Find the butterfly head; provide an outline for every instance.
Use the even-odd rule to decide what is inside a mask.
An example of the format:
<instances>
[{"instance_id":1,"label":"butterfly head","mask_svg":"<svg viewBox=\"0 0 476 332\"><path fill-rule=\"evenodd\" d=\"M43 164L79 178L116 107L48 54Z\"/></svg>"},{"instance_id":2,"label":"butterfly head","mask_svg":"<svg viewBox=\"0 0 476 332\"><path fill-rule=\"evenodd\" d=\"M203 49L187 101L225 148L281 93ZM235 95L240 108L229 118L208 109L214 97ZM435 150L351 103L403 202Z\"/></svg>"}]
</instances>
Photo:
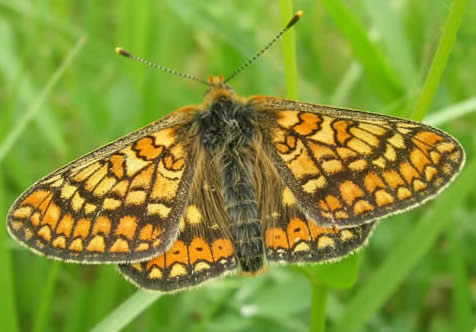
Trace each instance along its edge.
<instances>
[{"instance_id":1,"label":"butterfly head","mask_svg":"<svg viewBox=\"0 0 476 332\"><path fill-rule=\"evenodd\" d=\"M216 100L229 99L233 99L238 98L236 94L229 84L225 83L224 77L221 73L217 76L209 76L208 82L209 88L206 92L205 103L207 105L213 104Z\"/></svg>"}]
</instances>

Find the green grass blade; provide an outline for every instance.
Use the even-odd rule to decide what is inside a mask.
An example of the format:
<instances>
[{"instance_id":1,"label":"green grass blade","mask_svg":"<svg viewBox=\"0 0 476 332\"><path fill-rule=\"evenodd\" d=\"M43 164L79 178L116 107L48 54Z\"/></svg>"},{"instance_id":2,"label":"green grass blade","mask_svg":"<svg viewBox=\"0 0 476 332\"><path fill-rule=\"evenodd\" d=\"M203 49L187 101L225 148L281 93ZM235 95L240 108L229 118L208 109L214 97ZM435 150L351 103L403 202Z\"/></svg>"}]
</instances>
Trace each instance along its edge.
<instances>
[{"instance_id":1,"label":"green grass blade","mask_svg":"<svg viewBox=\"0 0 476 332\"><path fill-rule=\"evenodd\" d=\"M391 54L387 58L390 62L392 67L396 69L405 85L407 91L411 90L418 81L418 73L411 49L410 49L408 40L405 35L406 31L402 23L402 19L400 15L395 15L395 11L391 10L392 3L388 1L374 0L365 0L361 3L375 25L371 28L378 31L380 38L379 38L386 50L386 54Z\"/></svg>"},{"instance_id":2,"label":"green grass blade","mask_svg":"<svg viewBox=\"0 0 476 332\"><path fill-rule=\"evenodd\" d=\"M314 332L324 332L326 329L326 315L327 301L329 290L327 286L319 282L311 282L312 286L311 305L311 309L310 326L309 331Z\"/></svg>"},{"instance_id":3,"label":"green grass blade","mask_svg":"<svg viewBox=\"0 0 476 332\"><path fill-rule=\"evenodd\" d=\"M472 193L474 185L474 174L476 174L476 160L473 160L465 169L460 177L447 191L442 194L434 204L430 212L420 220L409 234L403 238L399 245L393 249L383 263L373 274L359 291L347 304L346 310L338 320L332 332L349 332L361 330L367 321L374 316L379 309L389 298L398 286L431 248L451 221L454 209L448 208L459 206L468 195Z\"/></svg>"},{"instance_id":4,"label":"green grass blade","mask_svg":"<svg viewBox=\"0 0 476 332\"><path fill-rule=\"evenodd\" d=\"M0 225L0 244L3 246L0 249L0 264L2 267L2 271L0 274L0 294L2 294L2 299L0 307L0 322L2 322L2 329L6 331L10 331L14 332L18 331L17 310L16 305L15 290L13 278L13 272L10 251L5 247L9 240L7 234L6 227ZM0 197L5 197L5 191L3 175L0 172ZM0 217L2 220L6 213L5 200L0 200Z\"/></svg>"},{"instance_id":5,"label":"green grass blade","mask_svg":"<svg viewBox=\"0 0 476 332\"><path fill-rule=\"evenodd\" d=\"M86 309L95 308L88 303L88 295L91 294L91 291L87 289L87 285L79 284L72 289L71 296L71 302L68 307L67 311L68 315L65 317L64 324L62 327L62 332L79 332L84 331L86 311ZM97 293L95 296L102 297L102 293Z\"/></svg>"},{"instance_id":6,"label":"green grass blade","mask_svg":"<svg viewBox=\"0 0 476 332\"><path fill-rule=\"evenodd\" d=\"M425 116L435 95L443 73L446 67L450 53L453 48L465 11L467 0L454 0L451 5L450 11L441 36L438 47L436 52L428 74L425 81L421 94L412 113L411 118L417 121L421 121Z\"/></svg>"},{"instance_id":7,"label":"green grass blade","mask_svg":"<svg viewBox=\"0 0 476 332\"><path fill-rule=\"evenodd\" d=\"M0 145L0 164L13 145L20 136L32 119L37 115L38 111L48 95L69 66L86 41L86 37L81 37L78 41L69 54L50 79L35 100L27 110L22 117L10 131Z\"/></svg>"},{"instance_id":8,"label":"green grass blade","mask_svg":"<svg viewBox=\"0 0 476 332\"><path fill-rule=\"evenodd\" d=\"M286 97L291 99L298 100L298 84L296 58L296 46L294 29L299 25L299 23L285 34L282 41L282 48L285 72L286 92ZM295 13L293 10L293 4L291 0L280 0L280 9L281 25L285 26L293 16Z\"/></svg>"},{"instance_id":9,"label":"green grass blade","mask_svg":"<svg viewBox=\"0 0 476 332\"><path fill-rule=\"evenodd\" d=\"M463 116L467 115L476 111L476 97L465 100L465 101L452 105L436 111L431 114L425 118L424 122L434 126L438 126L442 124L447 123L456 119Z\"/></svg>"},{"instance_id":10,"label":"green grass blade","mask_svg":"<svg viewBox=\"0 0 476 332\"><path fill-rule=\"evenodd\" d=\"M388 100L392 100L400 96L404 93L403 85L400 78L394 70L388 63L380 51L370 39L368 33L359 21L356 15L340 0L322 0L325 6L329 15L333 18L341 32L350 44L356 56L362 64L366 72L366 74L373 83L374 87L382 96Z\"/></svg>"},{"instance_id":11,"label":"green grass blade","mask_svg":"<svg viewBox=\"0 0 476 332\"><path fill-rule=\"evenodd\" d=\"M92 292L98 294L103 294L97 300L94 307L89 307L88 321L90 327L105 316L113 309L118 298L118 285L124 281L110 265L105 266L99 266L97 270L95 283L90 287Z\"/></svg>"},{"instance_id":12,"label":"green grass blade","mask_svg":"<svg viewBox=\"0 0 476 332\"><path fill-rule=\"evenodd\" d=\"M54 307L53 303L54 303L53 299L55 292L55 285L61 262L54 261L51 266L47 277L45 283L42 294L40 298L41 300L38 309L34 318L32 332L41 332L51 330L48 326L48 319L52 316L51 314Z\"/></svg>"},{"instance_id":13,"label":"green grass blade","mask_svg":"<svg viewBox=\"0 0 476 332\"><path fill-rule=\"evenodd\" d=\"M352 90L355 86L359 79L362 75L362 66L357 61L353 61L350 65L348 69L336 89L334 93L330 99L330 105L342 105L350 94Z\"/></svg>"},{"instance_id":14,"label":"green grass blade","mask_svg":"<svg viewBox=\"0 0 476 332\"><path fill-rule=\"evenodd\" d=\"M139 315L146 309L156 300L162 295L162 293L156 292L152 292L139 289L139 290L108 315L90 331L93 332L112 332L119 331Z\"/></svg>"},{"instance_id":15,"label":"green grass blade","mask_svg":"<svg viewBox=\"0 0 476 332\"><path fill-rule=\"evenodd\" d=\"M450 270L452 274L453 281L452 298L452 311L453 331L470 331L474 322L472 315L472 305L470 297L471 292L466 273L467 268L464 261L464 253L461 244L458 229L452 227L448 228L450 246L449 259Z\"/></svg>"}]
</instances>

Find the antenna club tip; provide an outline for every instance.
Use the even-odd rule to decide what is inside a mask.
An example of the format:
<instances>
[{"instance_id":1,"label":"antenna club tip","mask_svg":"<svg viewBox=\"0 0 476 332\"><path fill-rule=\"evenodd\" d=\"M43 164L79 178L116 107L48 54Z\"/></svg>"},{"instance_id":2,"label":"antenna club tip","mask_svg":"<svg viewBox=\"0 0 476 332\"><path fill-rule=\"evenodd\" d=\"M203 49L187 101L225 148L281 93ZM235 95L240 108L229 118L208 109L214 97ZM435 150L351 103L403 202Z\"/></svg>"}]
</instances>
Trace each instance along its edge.
<instances>
[{"instance_id":1,"label":"antenna club tip","mask_svg":"<svg viewBox=\"0 0 476 332\"><path fill-rule=\"evenodd\" d=\"M287 30L297 23L302 16L304 11L300 10L296 12L296 13L289 22L286 27Z\"/></svg>"},{"instance_id":2,"label":"antenna club tip","mask_svg":"<svg viewBox=\"0 0 476 332\"><path fill-rule=\"evenodd\" d=\"M115 49L115 53L116 53L123 56L130 58L132 55L127 51L122 48L118 47L116 48Z\"/></svg>"}]
</instances>

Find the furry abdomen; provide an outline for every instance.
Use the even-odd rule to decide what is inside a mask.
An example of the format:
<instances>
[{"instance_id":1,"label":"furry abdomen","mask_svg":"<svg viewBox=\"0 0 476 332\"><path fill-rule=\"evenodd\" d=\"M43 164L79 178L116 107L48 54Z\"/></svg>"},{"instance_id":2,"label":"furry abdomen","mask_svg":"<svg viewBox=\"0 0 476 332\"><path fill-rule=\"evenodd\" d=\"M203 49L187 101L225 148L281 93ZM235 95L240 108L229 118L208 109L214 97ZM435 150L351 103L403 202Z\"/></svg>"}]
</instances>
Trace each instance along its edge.
<instances>
[{"instance_id":1,"label":"furry abdomen","mask_svg":"<svg viewBox=\"0 0 476 332\"><path fill-rule=\"evenodd\" d=\"M262 269L264 256L263 239L254 183L254 168L256 156L253 152L253 140L260 134L256 132L256 124L255 113L244 104L227 97L221 97L210 104L209 108L199 115L198 119L201 139L201 143L210 153L213 157L213 161L220 174L215 175L220 177L226 211L230 222L229 227L235 247L236 253L242 272L254 273Z\"/></svg>"}]
</instances>

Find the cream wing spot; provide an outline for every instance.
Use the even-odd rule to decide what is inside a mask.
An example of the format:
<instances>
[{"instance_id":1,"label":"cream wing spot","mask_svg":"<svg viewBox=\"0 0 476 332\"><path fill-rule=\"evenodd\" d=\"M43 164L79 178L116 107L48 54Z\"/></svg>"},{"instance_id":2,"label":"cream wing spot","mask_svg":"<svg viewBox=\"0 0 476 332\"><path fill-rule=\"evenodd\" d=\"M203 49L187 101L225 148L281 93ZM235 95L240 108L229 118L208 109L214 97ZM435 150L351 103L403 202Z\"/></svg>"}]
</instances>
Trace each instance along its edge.
<instances>
[{"instance_id":1,"label":"cream wing spot","mask_svg":"<svg viewBox=\"0 0 476 332\"><path fill-rule=\"evenodd\" d=\"M95 210L96 212L97 206L95 205L90 203L86 203L84 209L84 210L87 215L93 213Z\"/></svg>"},{"instance_id":2,"label":"cream wing spot","mask_svg":"<svg viewBox=\"0 0 476 332\"><path fill-rule=\"evenodd\" d=\"M383 169L386 168L386 160L381 156L377 158L372 161L372 165L373 163L374 165L379 167Z\"/></svg>"},{"instance_id":3,"label":"cream wing spot","mask_svg":"<svg viewBox=\"0 0 476 332\"><path fill-rule=\"evenodd\" d=\"M404 142L404 139L402 135L398 133L395 133L395 135L387 139L388 142L395 147L400 149L404 149L406 146Z\"/></svg>"},{"instance_id":4,"label":"cream wing spot","mask_svg":"<svg viewBox=\"0 0 476 332\"><path fill-rule=\"evenodd\" d=\"M130 252L129 246L128 242L123 239L118 238L113 244L109 250L110 252L115 253L126 253Z\"/></svg>"},{"instance_id":5,"label":"cream wing spot","mask_svg":"<svg viewBox=\"0 0 476 332\"><path fill-rule=\"evenodd\" d=\"M122 202L119 200L111 198L106 198L103 203L103 209L108 210L115 210L119 208L121 206Z\"/></svg>"},{"instance_id":6,"label":"cream wing spot","mask_svg":"<svg viewBox=\"0 0 476 332\"><path fill-rule=\"evenodd\" d=\"M150 215L158 215L163 218L167 218L171 210L171 208L161 203L149 203L147 206L147 214Z\"/></svg>"},{"instance_id":7,"label":"cream wing spot","mask_svg":"<svg viewBox=\"0 0 476 332\"><path fill-rule=\"evenodd\" d=\"M396 151L395 150L392 145L391 145L387 143L386 145L386 149L384 155L385 158L389 161L395 161L397 157Z\"/></svg>"},{"instance_id":8,"label":"cream wing spot","mask_svg":"<svg viewBox=\"0 0 476 332\"><path fill-rule=\"evenodd\" d=\"M380 141L379 140L376 136L368 132L356 127L352 127L350 130L350 133L364 142L374 147L378 146Z\"/></svg>"},{"instance_id":9,"label":"cream wing spot","mask_svg":"<svg viewBox=\"0 0 476 332\"><path fill-rule=\"evenodd\" d=\"M63 184L64 180L65 179L61 178L52 183L51 184L52 187L57 188L61 186Z\"/></svg>"},{"instance_id":10,"label":"cream wing spot","mask_svg":"<svg viewBox=\"0 0 476 332\"><path fill-rule=\"evenodd\" d=\"M70 199L76 192L78 188L68 183L67 183L62 187L60 196L64 199Z\"/></svg>"},{"instance_id":11,"label":"cream wing spot","mask_svg":"<svg viewBox=\"0 0 476 332\"><path fill-rule=\"evenodd\" d=\"M159 146L161 145L167 147L168 147L175 142L175 134L176 130L173 128L166 128L168 129L164 129L157 131L158 132L152 134L153 137L155 137L155 145Z\"/></svg>"},{"instance_id":12,"label":"cream wing spot","mask_svg":"<svg viewBox=\"0 0 476 332\"><path fill-rule=\"evenodd\" d=\"M315 193L318 189L322 189L326 187L327 183L327 181L325 177L324 176L320 176L320 177L316 179L312 179L303 184L302 187L305 192L311 194Z\"/></svg>"},{"instance_id":13,"label":"cream wing spot","mask_svg":"<svg viewBox=\"0 0 476 332\"><path fill-rule=\"evenodd\" d=\"M146 161L145 161L137 157L135 152L130 148L132 147L128 147L124 149L123 148L122 152L125 156L126 171L128 176L131 177L144 168L151 163Z\"/></svg>"},{"instance_id":14,"label":"cream wing spot","mask_svg":"<svg viewBox=\"0 0 476 332\"><path fill-rule=\"evenodd\" d=\"M153 279L162 279L163 275L162 271L158 268L154 266L151 270L148 275L148 278Z\"/></svg>"},{"instance_id":15,"label":"cream wing spot","mask_svg":"<svg viewBox=\"0 0 476 332\"><path fill-rule=\"evenodd\" d=\"M361 140L356 138L352 138L347 142L347 146L358 153L358 154L367 155L372 153L372 150L370 146Z\"/></svg>"},{"instance_id":16,"label":"cream wing spot","mask_svg":"<svg viewBox=\"0 0 476 332\"><path fill-rule=\"evenodd\" d=\"M89 242L89 243L86 249L89 251L96 252L104 252L105 250L105 246L104 237L97 235Z\"/></svg>"},{"instance_id":17,"label":"cream wing spot","mask_svg":"<svg viewBox=\"0 0 476 332\"><path fill-rule=\"evenodd\" d=\"M44 239L45 241L49 242L51 239L51 230L49 226L47 225L43 225L38 232L38 235Z\"/></svg>"},{"instance_id":18,"label":"cream wing spot","mask_svg":"<svg viewBox=\"0 0 476 332\"><path fill-rule=\"evenodd\" d=\"M101 167L89 176L84 185L84 188L89 191L93 191L99 183L106 175L108 171L108 169L107 165L102 165Z\"/></svg>"},{"instance_id":19,"label":"cream wing spot","mask_svg":"<svg viewBox=\"0 0 476 332\"><path fill-rule=\"evenodd\" d=\"M117 181L115 178L111 177L106 177L102 179L102 180L94 190L93 194L97 197L101 197L103 196L114 186Z\"/></svg>"},{"instance_id":20,"label":"cream wing spot","mask_svg":"<svg viewBox=\"0 0 476 332\"><path fill-rule=\"evenodd\" d=\"M292 206L296 204L296 199L294 195L289 188L290 187L285 187L282 194L282 201L285 206Z\"/></svg>"},{"instance_id":21,"label":"cream wing spot","mask_svg":"<svg viewBox=\"0 0 476 332\"><path fill-rule=\"evenodd\" d=\"M366 160L362 159L359 159L348 164L348 166L352 171L359 172L364 171L367 167L368 164Z\"/></svg>"},{"instance_id":22,"label":"cream wing spot","mask_svg":"<svg viewBox=\"0 0 476 332\"><path fill-rule=\"evenodd\" d=\"M195 272L199 272L205 270L209 270L211 268L210 264L202 261L195 264L194 269Z\"/></svg>"},{"instance_id":23,"label":"cream wing spot","mask_svg":"<svg viewBox=\"0 0 476 332\"><path fill-rule=\"evenodd\" d=\"M190 205L187 207L186 214L186 218L188 223L193 224L198 224L202 222L202 215L196 205Z\"/></svg>"},{"instance_id":24,"label":"cream wing spot","mask_svg":"<svg viewBox=\"0 0 476 332\"><path fill-rule=\"evenodd\" d=\"M73 240L69 247L69 249L73 251L80 252L83 250L83 242L81 238L76 238L78 239Z\"/></svg>"},{"instance_id":25,"label":"cream wing spot","mask_svg":"<svg viewBox=\"0 0 476 332\"><path fill-rule=\"evenodd\" d=\"M333 118L325 116L322 117L323 120L321 124L321 128L313 135L311 137L313 140L327 144L336 145L335 139L334 138L334 134L335 132L331 125L334 120Z\"/></svg>"},{"instance_id":26,"label":"cream wing spot","mask_svg":"<svg viewBox=\"0 0 476 332\"><path fill-rule=\"evenodd\" d=\"M75 192L71 200L71 205L73 210L77 212L80 210L85 202L85 199L78 193L80 192Z\"/></svg>"},{"instance_id":27,"label":"cream wing spot","mask_svg":"<svg viewBox=\"0 0 476 332\"><path fill-rule=\"evenodd\" d=\"M296 111L286 111L284 112L278 112L278 123L282 126L286 128L289 128L299 123L298 112Z\"/></svg>"},{"instance_id":28,"label":"cream wing spot","mask_svg":"<svg viewBox=\"0 0 476 332\"><path fill-rule=\"evenodd\" d=\"M350 239L354 238L354 234L349 230L347 229L345 229L341 231L340 236L341 240L345 242L345 241L352 240Z\"/></svg>"},{"instance_id":29,"label":"cream wing spot","mask_svg":"<svg viewBox=\"0 0 476 332\"><path fill-rule=\"evenodd\" d=\"M64 236L59 236L55 238L52 243L53 247L58 248L65 249L66 247L66 240Z\"/></svg>"},{"instance_id":30,"label":"cream wing spot","mask_svg":"<svg viewBox=\"0 0 476 332\"><path fill-rule=\"evenodd\" d=\"M11 222L11 226L15 231L19 231L24 225L24 223L20 221L13 221Z\"/></svg>"},{"instance_id":31,"label":"cream wing spot","mask_svg":"<svg viewBox=\"0 0 476 332\"><path fill-rule=\"evenodd\" d=\"M31 215L32 211L32 208L29 206L25 206L27 207L21 207L17 209L13 212L13 216L16 218L26 219L27 218Z\"/></svg>"},{"instance_id":32,"label":"cream wing spot","mask_svg":"<svg viewBox=\"0 0 476 332\"><path fill-rule=\"evenodd\" d=\"M116 194L121 197L124 197L129 187L129 181L127 180L123 180L119 182L111 189L110 193L112 194Z\"/></svg>"},{"instance_id":33,"label":"cream wing spot","mask_svg":"<svg viewBox=\"0 0 476 332\"><path fill-rule=\"evenodd\" d=\"M293 248L293 252L307 252L311 250L310 246L306 242L302 242L298 244Z\"/></svg>"},{"instance_id":34,"label":"cream wing spot","mask_svg":"<svg viewBox=\"0 0 476 332\"><path fill-rule=\"evenodd\" d=\"M86 179L94 172L101 167L101 163L100 162L96 162L92 164L81 169L73 178L75 181L80 182L84 181ZM72 171L75 172L75 170Z\"/></svg>"},{"instance_id":35,"label":"cream wing spot","mask_svg":"<svg viewBox=\"0 0 476 332\"><path fill-rule=\"evenodd\" d=\"M140 205L144 203L146 199L146 192L141 190L137 190L139 191L130 191L126 197L126 204L129 205Z\"/></svg>"},{"instance_id":36,"label":"cream wing spot","mask_svg":"<svg viewBox=\"0 0 476 332\"><path fill-rule=\"evenodd\" d=\"M320 238L319 236L317 247L318 245L318 249L323 249L327 247L332 246L332 248L335 244L335 241L331 238L327 236L321 236Z\"/></svg>"},{"instance_id":37,"label":"cream wing spot","mask_svg":"<svg viewBox=\"0 0 476 332\"><path fill-rule=\"evenodd\" d=\"M383 127L377 125L366 123L359 123L359 128L363 129L369 132L379 136L384 135L387 131L387 129Z\"/></svg>"},{"instance_id":38,"label":"cream wing spot","mask_svg":"<svg viewBox=\"0 0 476 332\"><path fill-rule=\"evenodd\" d=\"M170 277L177 277L182 276L187 274L187 271L184 265L179 263L175 263L172 267L170 273Z\"/></svg>"}]
</instances>

